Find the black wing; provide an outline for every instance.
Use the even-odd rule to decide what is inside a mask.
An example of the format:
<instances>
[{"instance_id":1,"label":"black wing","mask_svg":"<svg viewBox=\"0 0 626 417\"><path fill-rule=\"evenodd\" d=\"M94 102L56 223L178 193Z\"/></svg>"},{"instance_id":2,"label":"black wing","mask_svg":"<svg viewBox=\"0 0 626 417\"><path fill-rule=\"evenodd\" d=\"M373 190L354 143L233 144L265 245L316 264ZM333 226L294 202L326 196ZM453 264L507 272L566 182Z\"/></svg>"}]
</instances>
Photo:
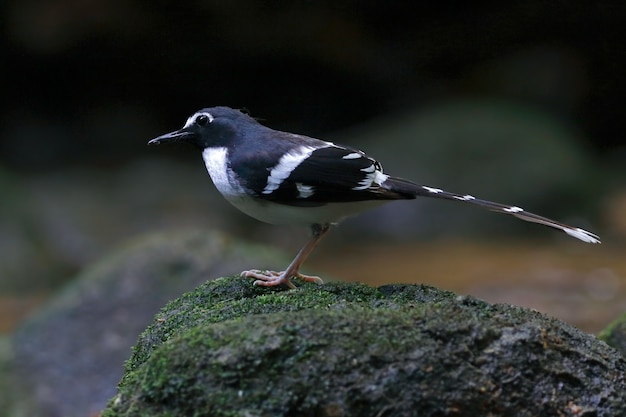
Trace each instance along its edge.
<instances>
[{"instance_id":1,"label":"black wing","mask_svg":"<svg viewBox=\"0 0 626 417\"><path fill-rule=\"evenodd\" d=\"M376 200L414 199L416 194L410 193L397 192L381 186L389 176L384 174L381 164L357 149L332 145L316 149L298 165L276 190L267 196L270 200L283 203L301 205Z\"/></svg>"},{"instance_id":2,"label":"black wing","mask_svg":"<svg viewBox=\"0 0 626 417\"><path fill-rule=\"evenodd\" d=\"M303 136L291 135L284 137L285 141L279 143L280 149L264 149L263 154L247 154L243 151L238 152L236 166L240 167L236 173L245 187L253 192L257 198L288 205L310 206L331 203L373 200L414 199L415 193L405 193L393 191L381 186L387 177L383 172L380 163L358 150Z\"/></svg>"}]
</instances>

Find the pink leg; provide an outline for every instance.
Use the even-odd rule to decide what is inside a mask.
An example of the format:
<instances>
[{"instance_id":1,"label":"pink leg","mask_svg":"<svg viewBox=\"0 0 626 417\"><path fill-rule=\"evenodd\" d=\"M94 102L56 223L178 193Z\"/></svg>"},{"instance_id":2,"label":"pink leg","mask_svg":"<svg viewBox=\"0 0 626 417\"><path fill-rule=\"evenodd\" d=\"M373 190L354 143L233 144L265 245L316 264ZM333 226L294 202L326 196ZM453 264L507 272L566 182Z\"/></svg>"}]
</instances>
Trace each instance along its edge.
<instances>
[{"instance_id":1,"label":"pink leg","mask_svg":"<svg viewBox=\"0 0 626 417\"><path fill-rule=\"evenodd\" d=\"M281 272L271 271L250 270L241 272L241 276L246 277L255 278L254 285L265 286L274 286L284 284L291 288L296 288L290 281L291 277L295 277L308 282L315 282L320 284L324 283L320 277L303 275L299 273L299 269L322 238L331 229L329 224L322 225L316 224L312 226L313 236L299 252L287 269Z\"/></svg>"}]
</instances>

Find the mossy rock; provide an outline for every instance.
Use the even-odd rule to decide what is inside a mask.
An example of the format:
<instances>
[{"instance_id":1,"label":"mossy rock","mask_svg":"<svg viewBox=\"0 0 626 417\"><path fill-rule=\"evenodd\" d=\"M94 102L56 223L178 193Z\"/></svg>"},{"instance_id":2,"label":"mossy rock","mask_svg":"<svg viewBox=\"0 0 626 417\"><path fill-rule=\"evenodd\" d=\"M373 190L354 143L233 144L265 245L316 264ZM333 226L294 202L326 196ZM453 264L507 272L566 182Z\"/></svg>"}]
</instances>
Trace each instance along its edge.
<instances>
[{"instance_id":1,"label":"mossy rock","mask_svg":"<svg viewBox=\"0 0 626 417\"><path fill-rule=\"evenodd\" d=\"M210 281L166 306L140 338L128 363L116 397L112 399L103 417L124 416L468 416L626 416L626 362L621 355L601 341L565 323L530 310L507 305L497 305L420 285L390 285L374 288L358 284L302 284L295 291L254 287L246 278L232 277Z\"/></svg>"},{"instance_id":2,"label":"mossy rock","mask_svg":"<svg viewBox=\"0 0 626 417\"><path fill-rule=\"evenodd\" d=\"M626 312L619 317L619 318L614 321L605 329L600 333L599 338L622 353L622 355L626 357Z\"/></svg>"},{"instance_id":3,"label":"mossy rock","mask_svg":"<svg viewBox=\"0 0 626 417\"><path fill-rule=\"evenodd\" d=\"M128 242L82 271L74 280L21 325L12 338L12 362L16 378L25 387L18 389L36 411L29 415L38 415L72 417L94 415L105 407L108 401L116 392L115 387L123 374L122 365L139 333L151 323L155 315L164 304L206 281L231 271L253 266L285 263L289 260L264 247L243 243L219 233L200 229L193 231L181 231L146 235ZM5 393L0 389L0 397L6 397Z\"/></svg>"}]
</instances>

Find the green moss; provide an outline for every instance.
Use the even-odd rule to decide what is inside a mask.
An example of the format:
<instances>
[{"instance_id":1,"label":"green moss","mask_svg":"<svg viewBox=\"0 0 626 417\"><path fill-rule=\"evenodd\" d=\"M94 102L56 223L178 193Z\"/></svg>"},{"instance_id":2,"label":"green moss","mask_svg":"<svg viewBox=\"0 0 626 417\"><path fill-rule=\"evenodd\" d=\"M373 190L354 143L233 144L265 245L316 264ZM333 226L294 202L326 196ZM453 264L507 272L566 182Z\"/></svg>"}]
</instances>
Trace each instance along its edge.
<instances>
[{"instance_id":1,"label":"green moss","mask_svg":"<svg viewBox=\"0 0 626 417\"><path fill-rule=\"evenodd\" d=\"M623 356L626 357L626 313L625 313L611 323L602 331L600 333L598 337L609 345L620 351Z\"/></svg>"},{"instance_id":2,"label":"green moss","mask_svg":"<svg viewBox=\"0 0 626 417\"><path fill-rule=\"evenodd\" d=\"M362 368L370 362L370 357L376 357L384 363L390 360L384 357L390 352L405 352L415 349L414 337L407 337L409 329L426 321L423 316L427 309L407 308L399 317L395 311L353 307L336 310L313 310L252 316L242 320L192 328L159 347L149 360L150 365L137 369L121 392L141 392L143 401L153 405L150 415L158 415L164 404L176 403L181 415L194 412L200 415L222 416L232 414L233 409L240 410L237 415L246 415L244 410L256 410L257 415L274 415L289 409L291 403L308 396L309 407L323 400L328 387L324 383L324 375L330 375L342 367L347 356L352 356L354 365ZM367 358L359 358L363 345L369 346ZM316 363L316 377L311 377L309 367ZM347 340L345 344L336 346L334 340ZM345 336L359 334L358 340ZM379 329L388 329L387 334L381 334Z\"/></svg>"},{"instance_id":3,"label":"green moss","mask_svg":"<svg viewBox=\"0 0 626 417\"><path fill-rule=\"evenodd\" d=\"M326 308L343 304L358 303L366 303L371 304L382 298L383 294L376 289L360 284L340 284L330 283L322 286L311 283L303 283L295 290L287 291L283 288L264 288L251 285L251 279L232 276L209 281L196 289L171 302L155 317L155 321L140 337L126 366L129 371L145 361L154 347L173 336L188 328L207 323L213 323L241 318L246 316L279 312Z\"/></svg>"},{"instance_id":4,"label":"green moss","mask_svg":"<svg viewBox=\"0 0 626 417\"><path fill-rule=\"evenodd\" d=\"M246 278L228 277L207 283L167 305L157 316L154 323L141 335L118 391L103 416L244 416L461 415L574 415L578 408L597 416L626 414L625 362L608 347L571 326L527 309L493 304L420 285L391 285L373 288L359 284L302 284L295 290L255 287Z\"/></svg>"}]
</instances>

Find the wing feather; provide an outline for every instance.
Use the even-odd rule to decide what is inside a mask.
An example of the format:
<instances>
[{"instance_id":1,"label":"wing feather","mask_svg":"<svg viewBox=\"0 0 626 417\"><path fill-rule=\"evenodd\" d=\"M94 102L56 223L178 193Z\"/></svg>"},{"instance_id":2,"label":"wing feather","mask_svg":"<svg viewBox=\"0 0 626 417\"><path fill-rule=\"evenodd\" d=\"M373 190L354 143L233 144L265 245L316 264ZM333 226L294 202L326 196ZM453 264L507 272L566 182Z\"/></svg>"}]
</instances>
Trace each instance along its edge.
<instances>
[{"instance_id":1,"label":"wing feather","mask_svg":"<svg viewBox=\"0 0 626 417\"><path fill-rule=\"evenodd\" d=\"M278 203L292 205L321 205L331 203L374 200L386 200L415 198L413 194L400 193L381 186L388 177L383 172L380 164L359 150L335 145L329 142L324 142L327 146L321 146L311 151L296 165L291 167L288 175L279 176L280 183L274 182L270 192L261 193L258 197ZM277 164L274 169L281 168Z\"/></svg>"}]
</instances>

